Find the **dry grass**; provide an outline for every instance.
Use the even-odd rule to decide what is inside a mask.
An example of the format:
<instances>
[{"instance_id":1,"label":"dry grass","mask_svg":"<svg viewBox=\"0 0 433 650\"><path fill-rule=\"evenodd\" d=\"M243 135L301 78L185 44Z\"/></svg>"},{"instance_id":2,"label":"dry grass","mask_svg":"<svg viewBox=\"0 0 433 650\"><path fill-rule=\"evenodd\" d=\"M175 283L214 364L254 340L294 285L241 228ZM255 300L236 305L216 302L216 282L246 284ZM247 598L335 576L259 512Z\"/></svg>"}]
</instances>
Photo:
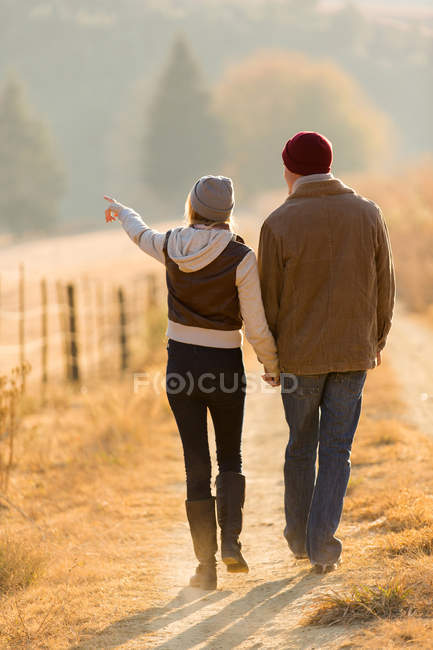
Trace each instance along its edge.
<instances>
[{"instance_id":1,"label":"dry grass","mask_svg":"<svg viewBox=\"0 0 433 650\"><path fill-rule=\"evenodd\" d=\"M133 377L129 374L123 378L88 384L85 393L66 387L55 387L47 393L45 407L37 412L31 404L22 420L15 447L15 461L11 475L9 498L12 505L5 504L0 510L0 527L8 530L8 543L0 541L0 648L67 648L112 622L113 611L127 612L145 607L157 588L155 567L163 550L164 532L160 530L161 519L175 523L184 516L177 494L166 493L166 484L184 479L179 443L164 396L148 389L133 395ZM150 374L162 368L163 352L160 344L147 359L146 371ZM157 496L164 492L164 502Z\"/></svg>"},{"instance_id":2,"label":"dry grass","mask_svg":"<svg viewBox=\"0 0 433 650\"><path fill-rule=\"evenodd\" d=\"M401 617L389 620L377 620L372 624L359 631L352 636L348 645L344 644L338 647L364 648L369 649L383 648L390 649L406 647L411 647L430 650L432 643L433 626L432 617L433 583L433 568L431 561L427 561L425 556L421 554L416 558L411 560L405 564L400 562L399 566L399 578L402 582L403 589L408 589L407 600L403 610L407 609L407 613L403 612Z\"/></svg>"},{"instance_id":3,"label":"dry grass","mask_svg":"<svg viewBox=\"0 0 433 650\"><path fill-rule=\"evenodd\" d=\"M12 370L9 376L0 376L0 491L6 493L8 489L9 485L10 474L15 460L15 440L19 423L19 408L22 401L24 384L26 376L30 369L27 364L23 364L21 367L17 367Z\"/></svg>"},{"instance_id":4,"label":"dry grass","mask_svg":"<svg viewBox=\"0 0 433 650\"><path fill-rule=\"evenodd\" d=\"M369 650L376 650L380 648L391 650L405 648L416 648L420 650L430 650L432 646L431 640L433 635L433 623L424 619L412 618L413 617L400 620L384 621L374 625L371 630L367 629L364 633L354 635L347 644L343 643L339 648L359 648Z\"/></svg>"},{"instance_id":5,"label":"dry grass","mask_svg":"<svg viewBox=\"0 0 433 650\"><path fill-rule=\"evenodd\" d=\"M382 548L388 555L392 556L405 555L403 556L418 555L431 555L433 552L433 530L431 524L422 528L408 528L398 533L391 533L382 540Z\"/></svg>"},{"instance_id":6,"label":"dry grass","mask_svg":"<svg viewBox=\"0 0 433 650\"><path fill-rule=\"evenodd\" d=\"M43 554L35 543L24 540L20 536L3 533L0 539L0 595L10 594L26 588L38 578L42 570L45 558Z\"/></svg>"},{"instance_id":7,"label":"dry grass","mask_svg":"<svg viewBox=\"0 0 433 650\"><path fill-rule=\"evenodd\" d=\"M375 528L395 532L403 531L409 529L419 529L433 524L432 500L421 493L409 488L403 488L396 494L392 488L375 492L374 499L364 494L348 499L346 512L352 520L375 522Z\"/></svg>"},{"instance_id":8,"label":"dry grass","mask_svg":"<svg viewBox=\"0 0 433 650\"><path fill-rule=\"evenodd\" d=\"M329 593L322 597L313 611L304 621L304 625L334 625L344 623L356 623L368 621L375 618L391 618L406 613L409 608L408 598L410 591L397 582L390 582L382 585L354 587L349 593Z\"/></svg>"}]
</instances>

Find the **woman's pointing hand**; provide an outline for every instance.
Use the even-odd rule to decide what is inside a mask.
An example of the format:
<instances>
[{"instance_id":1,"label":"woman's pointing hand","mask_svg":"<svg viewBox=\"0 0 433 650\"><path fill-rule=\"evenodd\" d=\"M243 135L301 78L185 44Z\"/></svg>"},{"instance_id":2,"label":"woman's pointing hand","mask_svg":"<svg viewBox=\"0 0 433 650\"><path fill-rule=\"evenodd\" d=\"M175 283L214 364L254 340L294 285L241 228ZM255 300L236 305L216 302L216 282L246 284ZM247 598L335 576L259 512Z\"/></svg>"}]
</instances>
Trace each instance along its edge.
<instances>
[{"instance_id":1,"label":"woman's pointing hand","mask_svg":"<svg viewBox=\"0 0 433 650\"><path fill-rule=\"evenodd\" d=\"M106 195L104 195L104 199L111 204L107 207L105 211L105 218L107 222L115 221L121 211L125 206L124 206L118 202L113 198Z\"/></svg>"}]
</instances>

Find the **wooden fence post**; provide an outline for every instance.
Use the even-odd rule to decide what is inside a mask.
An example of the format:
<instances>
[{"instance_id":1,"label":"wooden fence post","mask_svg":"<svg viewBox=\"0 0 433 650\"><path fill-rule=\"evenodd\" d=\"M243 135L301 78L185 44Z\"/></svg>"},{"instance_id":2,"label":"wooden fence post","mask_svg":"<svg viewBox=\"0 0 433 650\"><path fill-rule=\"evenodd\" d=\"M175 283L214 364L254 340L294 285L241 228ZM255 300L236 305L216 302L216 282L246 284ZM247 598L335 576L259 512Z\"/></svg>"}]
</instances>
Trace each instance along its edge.
<instances>
[{"instance_id":1,"label":"wooden fence post","mask_svg":"<svg viewBox=\"0 0 433 650\"><path fill-rule=\"evenodd\" d=\"M85 367L87 372L87 376L90 377L92 373L93 351L93 344L95 331L92 320L93 312L92 287L88 276L84 275L82 278L82 301L83 305L82 318L82 341L84 337L84 342L82 345L82 352L81 357L83 366L83 355L85 359Z\"/></svg>"},{"instance_id":2,"label":"wooden fence post","mask_svg":"<svg viewBox=\"0 0 433 650\"><path fill-rule=\"evenodd\" d=\"M60 327L63 339L63 353L65 364L65 377L67 381L70 375L70 371L69 369L70 365L69 360L69 349L68 330L67 317L65 307L65 299L64 288L61 282L57 280L56 285L57 298L59 317Z\"/></svg>"},{"instance_id":3,"label":"wooden fence post","mask_svg":"<svg viewBox=\"0 0 433 650\"><path fill-rule=\"evenodd\" d=\"M151 309L155 307L157 303L157 282L156 277L153 273L148 276L148 308Z\"/></svg>"},{"instance_id":4,"label":"wooden fence post","mask_svg":"<svg viewBox=\"0 0 433 650\"><path fill-rule=\"evenodd\" d=\"M74 382L78 382L80 378L78 354L77 335L77 325L75 301L75 288L73 284L67 284L67 298L69 313L69 346L70 356L69 379Z\"/></svg>"},{"instance_id":5,"label":"wooden fence post","mask_svg":"<svg viewBox=\"0 0 433 650\"><path fill-rule=\"evenodd\" d=\"M41 373L41 379L43 392L48 382L48 315L47 311L48 307L47 292L47 286L46 279L42 277L41 282L41 336L42 340L41 355L41 364L42 368Z\"/></svg>"},{"instance_id":6,"label":"wooden fence post","mask_svg":"<svg viewBox=\"0 0 433 650\"><path fill-rule=\"evenodd\" d=\"M146 335L146 317L149 299L149 289L148 276L144 275L141 279L136 299L137 319L137 336L139 340L145 339Z\"/></svg>"},{"instance_id":7,"label":"wooden fence post","mask_svg":"<svg viewBox=\"0 0 433 650\"><path fill-rule=\"evenodd\" d=\"M129 356L127 333L127 320L125 306L125 298L123 289L119 286L117 294L118 295L119 317L119 332L120 354L120 365L122 373L128 368Z\"/></svg>"},{"instance_id":8,"label":"wooden fence post","mask_svg":"<svg viewBox=\"0 0 433 650\"><path fill-rule=\"evenodd\" d=\"M24 266L21 262L19 269L19 361L22 373L22 385L23 391L25 391L26 383L26 375L24 371L25 361L25 275Z\"/></svg>"},{"instance_id":9,"label":"wooden fence post","mask_svg":"<svg viewBox=\"0 0 433 650\"><path fill-rule=\"evenodd\" d=\"M105 369L105 339L106 335L105 320L104 287L102 283L99 282L97 286L96 297L96 310L97 332L99 370L99 374L103 376Z\"/></svg>"},{"instance_id":10,"label":"wooden fence post","mask_svg":"<svg viewBox=\"0 0 433 650\"><path fill-rule=\"evenodd\" d=\"M130 303L132 307L130 314L130 319L133 325L133 333L134 337L139 337L141 332L141 310L143 306L141 300L141 286L140 279L136 278L132 286L132 298L130 299Z\"/></svg>"}]
</instances>

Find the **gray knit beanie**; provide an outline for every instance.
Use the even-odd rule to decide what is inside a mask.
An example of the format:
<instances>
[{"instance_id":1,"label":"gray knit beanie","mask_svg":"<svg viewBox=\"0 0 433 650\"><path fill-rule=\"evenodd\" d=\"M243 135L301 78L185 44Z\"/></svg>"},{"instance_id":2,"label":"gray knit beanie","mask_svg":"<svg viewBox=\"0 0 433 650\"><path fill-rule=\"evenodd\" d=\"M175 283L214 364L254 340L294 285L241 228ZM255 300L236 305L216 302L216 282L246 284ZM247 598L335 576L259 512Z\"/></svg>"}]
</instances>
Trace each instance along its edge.
<instances>
[{"instance_id":1,"label":"gray knit beanie","mask_svg":"<svg viewBox=\"0 0 433 650\"><path fill-rule=\"evenodd\" d=\"M191 206L198 214L207 219L220 222L224 222L229 217L234 206L234 191L231 179L223 176L212 176L208 175L201 178L196 182L191 191L190 196Z\"/></svg>"}]
</instances>

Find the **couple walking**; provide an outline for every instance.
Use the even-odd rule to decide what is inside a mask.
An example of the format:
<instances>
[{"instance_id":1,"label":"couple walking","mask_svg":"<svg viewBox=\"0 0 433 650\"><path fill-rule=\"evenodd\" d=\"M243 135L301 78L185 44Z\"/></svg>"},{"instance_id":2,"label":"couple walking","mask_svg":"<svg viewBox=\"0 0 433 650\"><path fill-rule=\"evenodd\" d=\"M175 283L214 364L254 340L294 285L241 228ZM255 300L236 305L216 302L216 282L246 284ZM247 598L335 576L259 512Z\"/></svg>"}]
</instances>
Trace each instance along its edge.
<instances>
[{"instance_id":1,"label":"couple walking","mask_svg":"<svg viewBox=\"0 0 433 650\"><path fill-rule=\"evenodd\" d=\"M106 218L117 217L132 240L148 254L165 264L168 293L168 334L167 395L183 443L187 489L186 511L198 565L190 584L204 589L216 589L217 519L221 530L221 557L230 572L248 572L248 565L242 554L240 539L246 480L242 473L241 442L245 395L245 377L242 356L242 326L265 370L263 379L273 386L281 385L282 402L290 433L285 455L285 539L296 558L308 558L316 572L328 572L341 562L342 543L335 535L340 521L350 470L351 447L361 411L361 398L367 370L378 365L391 324L395 290L392 258L387 229L379 208L331 175L332 143L316 132L301 132L292 137L283 148L284 175L289 191L288 199L266 219L261 229L257 263L254 251L233 231L232 218L234 199L232 180L219 176L204 176L196 182L186 200L186 224L162 234L148 227L137 213L111 199ZM214 425L219 475L216 479L216 511L211 489L211 470L207 426L208 409Z\"/></svg>"}]
</instances>

